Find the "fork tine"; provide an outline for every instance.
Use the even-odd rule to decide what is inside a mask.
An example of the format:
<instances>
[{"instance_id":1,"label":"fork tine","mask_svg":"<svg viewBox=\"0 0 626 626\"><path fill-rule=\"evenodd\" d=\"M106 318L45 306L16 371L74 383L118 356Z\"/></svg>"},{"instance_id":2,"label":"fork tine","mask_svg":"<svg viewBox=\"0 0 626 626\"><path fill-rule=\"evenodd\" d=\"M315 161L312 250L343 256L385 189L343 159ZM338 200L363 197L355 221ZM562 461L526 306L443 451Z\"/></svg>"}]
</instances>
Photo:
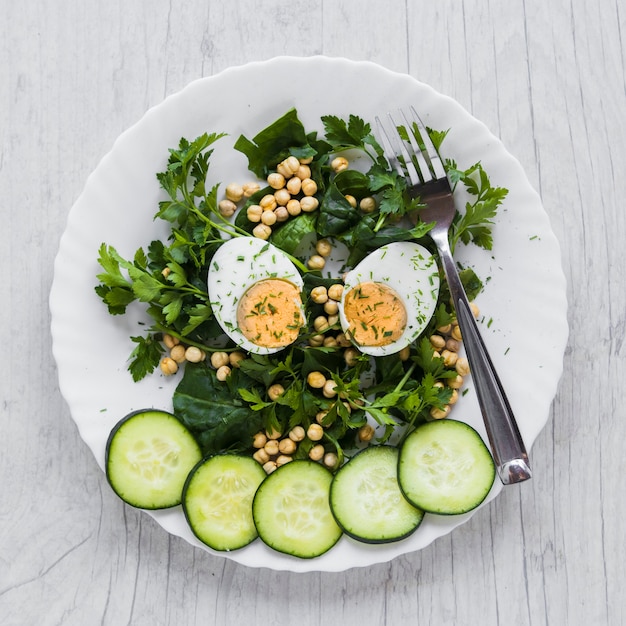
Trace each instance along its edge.
<instances>
[{"instance_id":1,"label":"fork tine","mask_svg":"<svg viewBox=\"0 0 626 626\"><path fill-rule=\"evenodd\" d=\"M398 133L396 124L390 113L388 115L393 131L393 141L378 117L375 118L378 126L379 134L385 154L391 166L395 168L399 175L404 177L408 176L409 180L412 185L417 185L421 183L421 178L404 143ZM399 159L402 155L402 161Z\"/></svg>"},{"instance_id":2,"label":"fork tine","mask_svg":"<svg viewBox=\"0 0 626 626\"><path fill-rule=\"evenodd\" d=\"M383 150L387 159L392 167L397 171L399 175L404 176L400 161L399 160L389 137L381 121L377 115L375 118L378 130L378 135L383 145Z\"/></svg>"},{"instance_id":3,"label":"fork tine","mask_svg":"<svg viewBox=\"0 0 626 626\"><path fill-rule=\"evenodd\" d=\"M426 150L431 167L434 174L435 178L440 179L446 178L446 172L440 157L431 140L424 124L412 105L410 108ZM413 133L409 133L410 138Z\"/></svg>"},{"instance_id":4,"label":"fork tine","mask_svg":"<svg viewBox=\"0 0 626 626\"><path fill-rule=\"evenodd\" d=\"M401 113L405 123L405 127L407 134L408 140L412 149L414 157L417 163L417 168L424 183L431 181L433 177L433 173L431 170L429 162L425 157L422 149L419 145L414 135L413 130L405 112L401 109Z\"/></svg>"}]
</instances>

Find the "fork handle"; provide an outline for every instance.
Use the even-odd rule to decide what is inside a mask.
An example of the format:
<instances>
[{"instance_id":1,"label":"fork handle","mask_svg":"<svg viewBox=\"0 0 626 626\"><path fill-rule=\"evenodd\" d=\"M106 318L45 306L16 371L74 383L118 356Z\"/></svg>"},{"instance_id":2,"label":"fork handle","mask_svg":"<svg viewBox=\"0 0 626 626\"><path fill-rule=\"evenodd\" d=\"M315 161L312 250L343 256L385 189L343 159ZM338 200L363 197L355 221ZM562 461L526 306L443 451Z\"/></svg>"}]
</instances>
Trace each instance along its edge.
<instances>
[{"instance_id":1,"label":"fork handle","mask_svg":"<svg viewBox=\"0 0 626 626\"><path fill-rule=\"evenodd\" d=\"M438 248L451 294L476 390L482 415L500 479L506 485L521 482L532 477L528 456L509 402L480 333L451 253L446 232L445 237L433 237Z\"/></svg>"}]
</instances>

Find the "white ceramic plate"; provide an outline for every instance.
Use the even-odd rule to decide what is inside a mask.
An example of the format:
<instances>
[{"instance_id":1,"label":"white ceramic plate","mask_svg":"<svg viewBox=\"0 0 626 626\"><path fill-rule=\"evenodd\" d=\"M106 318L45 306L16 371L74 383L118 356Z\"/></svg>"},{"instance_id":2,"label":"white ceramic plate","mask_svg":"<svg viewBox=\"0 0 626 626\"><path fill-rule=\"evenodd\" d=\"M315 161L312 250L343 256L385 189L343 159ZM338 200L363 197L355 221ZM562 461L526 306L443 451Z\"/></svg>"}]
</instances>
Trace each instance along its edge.
<instances>
[{"instance_id":1,"label":"white ceramic plate","mask_svg":"<svg viewBox=\"0 0 626 626\"><path fill-rule=\"evenodd\" d=\"M107 436L114 424L131 410L149 407L172 409L172 394L179 378L154 375L134 384L126 368L132 345L128 336L142 334L143 311L138 307L123 317L111 317L95 293L98 249L102 241L112 245L126 258L153 239L167 236L166 225L152 220L162 196L154 174L165 169L169 147L176 147L182 135L190 140L204 132L227 132L229 136L217 143L209 176L213 182L249 181L245 157L231 148L240 133L251 137L295 105L306 128L322 130L320 116L357 114L369 122L392 106L414 105L430 128L450 131L441 151L464 168L480 160L494 183L511 190L494 228L494 250L488 253L473 246L458 251L459 260L474 267L487 284L478 302L485 319L483 334L506 389L528 449L546 423L562 369L562 361L567 335L565 284L558 245L540 201L519 164L505 149L499 140L455 102L409 76L395 73L370 63L323 57L299 58L282 57L227 70L215 76L195 81L148 112L135 125L121 135L88 180L82 194L71 210L57 257L51 297L53 349L58 366L60 387L81 435L103 468ZM387 561L399 555L421 549L467 520L470 514L454 517L427 516L416 533L402 542L370 546L344 538L328 553L314 560L300 560L271 551L259 540L241 550L220 555L249 566L296 571L338 571ZM208 550L193 537L179 508L151 514L164 529ZM467 393L454 409L454 417L466 421L485 434L470 380ZM487 500L494 498L502 487L498 482Z\"/></svg>"}]
</instances>

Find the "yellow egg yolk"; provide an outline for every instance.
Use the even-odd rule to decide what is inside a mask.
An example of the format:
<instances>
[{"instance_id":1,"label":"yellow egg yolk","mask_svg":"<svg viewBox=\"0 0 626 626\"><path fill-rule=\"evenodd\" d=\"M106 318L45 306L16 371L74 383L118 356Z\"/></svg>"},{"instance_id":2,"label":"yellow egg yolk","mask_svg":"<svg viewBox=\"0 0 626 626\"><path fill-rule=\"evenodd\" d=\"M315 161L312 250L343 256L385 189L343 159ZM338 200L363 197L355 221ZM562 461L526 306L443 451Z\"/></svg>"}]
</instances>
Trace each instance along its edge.
<instances>
[{"instance_id":1,"label":"yellow egg yolk","mask_svg":"<svg viewBox=\"0 0 626 626\"><path fill-rule=\"evenodd\" d=\"M392 288L385 284L374 282L363 282L352 289L345 295L343 307L345 316L349 323L347 334L359 345L368 346L385 346L394 342L403 334L407 321L406 309L400 297Z\"/></svg>"},{"instance_id":2,"label":"yellow egg yolk","mask_svg":"<svg viewBox=\"0 0 626 626\"><path fill-rule=\"evenodd\" d=\"M254 284L243 295L238 305L237 312L237 323L243 335L250 341L259 346L271 348L286 347L295 341L303 324L301 296L298 288L293 284L283 279L265 279Z\"/></svg>"}]
</instances>

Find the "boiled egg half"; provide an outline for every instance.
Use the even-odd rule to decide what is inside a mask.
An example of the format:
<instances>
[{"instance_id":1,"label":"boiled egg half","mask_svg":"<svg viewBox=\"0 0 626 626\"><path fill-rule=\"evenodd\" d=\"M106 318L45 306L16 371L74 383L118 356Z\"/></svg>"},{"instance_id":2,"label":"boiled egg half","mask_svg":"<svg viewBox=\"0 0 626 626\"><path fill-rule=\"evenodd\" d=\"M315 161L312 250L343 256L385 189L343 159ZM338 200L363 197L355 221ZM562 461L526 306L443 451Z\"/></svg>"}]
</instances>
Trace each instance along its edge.
<instances>
[{"instance_id":1,"label":"boiled egg half","mask_svg":"<svg viewBox=\"0 0 626 626\"><path fill-rule=\"evenodd\" d=\"M345 285L339 309L340 322L344 333L362 352L372 356L382 356L397 353L416 339L427 325L435 311L438 298L440 281L436 259L424 246L411 242L395 242L374 250L344 277Z\"/></svg>"},{"instance_id":2,"label":"boiled egg half","mask_svg":"<svg viewBox=\"0 0 626 626\"><path fill-rule=\"evenodd\" d=\"M295 341L305 321L305 317L301 296L303 281L297 269L284 252L266 241L253 237L235 237L221 245L210 262L207 282L211 305L216 319L226 334L243 349L256 354L269 354L279 351Z\"/></svg>"}]
</instances>

